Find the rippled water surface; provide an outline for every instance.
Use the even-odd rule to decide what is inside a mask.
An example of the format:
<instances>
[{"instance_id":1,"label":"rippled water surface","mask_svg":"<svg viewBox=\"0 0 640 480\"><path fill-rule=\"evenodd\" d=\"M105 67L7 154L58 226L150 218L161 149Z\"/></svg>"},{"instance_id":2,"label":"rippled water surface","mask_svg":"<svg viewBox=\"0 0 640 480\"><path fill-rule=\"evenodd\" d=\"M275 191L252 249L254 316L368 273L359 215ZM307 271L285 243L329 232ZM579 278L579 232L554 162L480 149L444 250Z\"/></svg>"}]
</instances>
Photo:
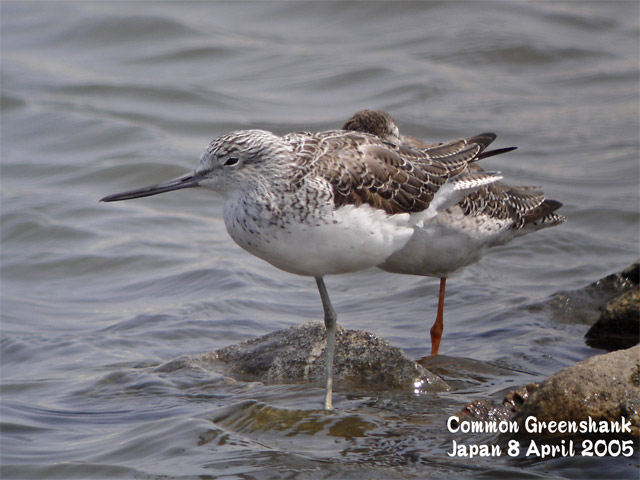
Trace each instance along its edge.
<instances>
[{"instance_id":1,"label":"rippled water surface","mask_svg":"<svg viewBox=\"0 0 640 480\"><path fill-rule=\"evenodd\" d=\"M446 419L469 401L480 398L500 399L507 389L534 381L599 352L583 345L589 320L544 308L544 301L556 291L571 291L629 264L638 256L638 85L638 2L241 2L1 2L2 358L2 478L423 478L428 477L637 478L638 469L629 458L531 460L450 458L451 439L465 440L446 432ZM442 371L457 390L439 395L337 390L333 415L321 413L322 386L235 382L194 359L200 354L285 327L322 318L314 280L284 273L240 250L227 235L221 217L221 199L206 191L184 191L130 202L99 204L101 196L170 178L191 169L210 139L236 128L263 128L279 133L336 128L354 112L365 107L387 110L407 133L431 142L496 130L498 147L518 145L518 151L486 160L486 168L502 171L508 184L543 186L549 197L563 201L567 224L522 238L492 252L448 281ZM436 305L438 280L368 271L326 279L342 326L374 332L418 359L428 353L428 331Z\"/></svg>"}]
</instances>

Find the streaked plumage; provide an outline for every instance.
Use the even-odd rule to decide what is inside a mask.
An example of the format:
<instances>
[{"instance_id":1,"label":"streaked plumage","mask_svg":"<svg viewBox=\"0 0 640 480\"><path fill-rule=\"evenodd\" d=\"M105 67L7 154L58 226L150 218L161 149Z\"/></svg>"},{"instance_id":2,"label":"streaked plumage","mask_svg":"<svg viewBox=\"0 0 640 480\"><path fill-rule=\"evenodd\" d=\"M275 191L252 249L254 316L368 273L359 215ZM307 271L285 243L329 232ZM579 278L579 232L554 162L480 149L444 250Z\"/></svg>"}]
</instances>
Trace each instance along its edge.
<instances>
[{"instance_id":1,"label":"streaked plumage","mask_svg":"<svg viewBox=\"0 0 640 480\"><path fill-rule=\"evenodd\" d=\"M395 127L392 137L379 132L337 130L317 133L302 132L280 136L261 130L244 130L226 134L211 142L193 173L155 185L106 197L101 201L116 201L142 197L190 187L206 187L222 193L224 200L224 219L227 230L236 243L251 253L288 272L315 277L323 305L327 332L327 380L324 408L331 409L333 348L335 341L336 317L324 284L323 275L351 272L384 264L392 257L402 253L417 234L439 220L448 209L467 201L469 210L477 209L478 202L470 202L469 196L499 181L501 175L474 167L474 161L491 154L484 149L496 138L494 134L483 134L463 140L428 146L401 136ZM535 202L535 194L529 193L521 198L512 192L522 204ZM482 211L494 208L500 214L500 203L490 205Z\"/></svg>"}]
</instances>

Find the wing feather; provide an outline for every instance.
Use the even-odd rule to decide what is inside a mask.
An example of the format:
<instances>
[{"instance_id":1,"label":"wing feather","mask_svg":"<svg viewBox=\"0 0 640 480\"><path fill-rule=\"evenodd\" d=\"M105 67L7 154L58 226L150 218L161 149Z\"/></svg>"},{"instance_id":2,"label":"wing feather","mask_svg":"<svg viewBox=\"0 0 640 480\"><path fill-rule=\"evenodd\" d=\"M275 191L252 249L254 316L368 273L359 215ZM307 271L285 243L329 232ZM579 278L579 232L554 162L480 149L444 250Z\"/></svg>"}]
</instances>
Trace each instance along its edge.
<instances>
[{"instance_id":1,"label":"wing feather","mask_svg":"<svg viewBox=\"0 0 640 480\"><path fill-rule=\"evenodd\" d=\"M454 199L466 215L487 215L493 218L511 220L514 228L522 228L526 223L552 217L554 212L559 206L559 202L545 200L544 193L535 187L512 187L500 182L501 176L494 172L487 172L475 162L481 159L511 151L512 147L485 151L497 136L493 133L483 133L464 139L457 139L438 144L426 144L415 138L401 135L390 116L386 115L378 119L382 123L373 128L371 123L352 120L345 123L344 130L330 131L317 134L300 134L302 140L296 151L299 161L293 181L302 181L308 175L324 178L332 188L335 207L366 204L391 214L427 211L438 191L445 185L457 193L450 195L443 193L437 197ZM446 200L443 204L448 208L450 202Z\"/></svg>"}]
</instances>

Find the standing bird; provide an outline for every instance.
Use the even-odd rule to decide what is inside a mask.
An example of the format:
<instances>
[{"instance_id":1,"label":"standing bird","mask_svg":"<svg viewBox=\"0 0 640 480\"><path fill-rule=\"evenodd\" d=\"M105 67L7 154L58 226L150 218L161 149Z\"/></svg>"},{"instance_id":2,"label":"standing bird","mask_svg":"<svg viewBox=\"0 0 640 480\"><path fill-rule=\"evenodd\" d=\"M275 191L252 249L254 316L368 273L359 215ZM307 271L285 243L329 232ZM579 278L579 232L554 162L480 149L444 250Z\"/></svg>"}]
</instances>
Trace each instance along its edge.
<instances>
[{"instance_id":1,"label":"standing bird","mask_svg":"<svg viewBox=\"0 0 640 480\"><path fill-rule=\"evenodd\" d=\"M496 137L489 134L422 149L388 141L373 133L339 130L314 133L303 132L279 136L263 130L243 130L225 134L210 143L193 172L155 185L104 197L103 202L126 200L192 187L204 187L221 193L224 199L223 216L228 233L238 245L254 255L285 271L315 278L323 306L325 325L327 329L325 409L332 410L332 372L337 318L324 283L324 275L352 272L381 265L398 255L398 264L416 253L407 246L414 240L418 251L423 244L416 239L426 231L438 245L452 240L434 237L428 226L437 223L447 208L502 178L498 174L474 168L470 163L480 158L485 148ZM460 222L470 216L470 229L493 231L493 235L511 236L512 219L482 227L472 211L458 214Z\"/></svg>"},{"instance_id":2,"label":"standing bird","mask_svg":"<svg viewBox=\"0 0 640 480\"><path fill-rule=\"evenodd\" d=\"M344 130L368 133L376 136L386 143L395 147L400 154L410 157L417 168L435 167L445 171L438 177L445 179L431 200L429 208L435 214L427 219L412 223L414 233L404 247L383 261L378 267L388 272L440 277L439 298L436 319L430 331L431 341L431 355L438 355L443 328L443 314L446 278L453 272L479 260L487 248L504 244L519 236L564 222L567 218L553 213L563 205L558 201L545 199L543 192L534 187L511 187L500 182L497 174L493 174L496 181L479 185L475 188L455 190L452 194L444 193L442 198L438 198L448 187L451 182L465 175L489 173L476 164L478 160L514 150L514 147L484 151L497 136L491 132L466 139L460 139L438 144L426 144L413 137L402 135L392 117L383 111L363 110L353 115L343 126ZM461 152L467 152L464 162L459 162ZM407 152L419 152L418 158Z\"/></svg>"}]
</instances>

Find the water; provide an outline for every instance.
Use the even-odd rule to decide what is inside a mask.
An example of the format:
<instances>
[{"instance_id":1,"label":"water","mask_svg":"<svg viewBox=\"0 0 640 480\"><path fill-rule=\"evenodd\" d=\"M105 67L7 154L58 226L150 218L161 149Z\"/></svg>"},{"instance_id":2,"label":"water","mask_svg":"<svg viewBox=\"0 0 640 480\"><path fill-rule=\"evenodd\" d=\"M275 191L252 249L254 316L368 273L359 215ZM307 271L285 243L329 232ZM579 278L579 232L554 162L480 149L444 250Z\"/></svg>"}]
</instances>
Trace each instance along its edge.
<instances>
[{"instance_id":1,"label":"water","mask_svg":"<svg viewBox=\"0 0 640 480\"><path fill-rule=\"evenodd\" d=\"M451 440L471 441L446 431L446 418L477 398L500 399L506 390L544 377L599 352L583 345L586 321L541 306L555 291L570 291L630 264L638 255L639 32L637 2L353 2L215 3L203 2L1 2L2 89L1 162L2 199L2 478L423 478L427 477L636 478L638 469L629 458L535 460L450 458ZM313 280L281 272L238 249L224 231L219 198L205 191L188 191L116 204L98 204L102 196L177 176L194 167L202 149L217 135L239 128L266 128L278 133L335 128L361 108L383 109L395 116L404 132L432 142L490 130L499 134L495 147L520 146L516 152L486 160L486 168L500 170L512 185L542 185L549 197L563 201L567 224L528 236L494 251L447 282L442 374L458 389L442 395L415 395L410 392L337 391L335 415L321 413L322 385L266 385L233 381L200 360L200 354L323 315ZM428 353L428 329L436 311L438 280L368 271L326 279L341 325L375 332L417 359Z\"/></svg>"}]
</instances>

